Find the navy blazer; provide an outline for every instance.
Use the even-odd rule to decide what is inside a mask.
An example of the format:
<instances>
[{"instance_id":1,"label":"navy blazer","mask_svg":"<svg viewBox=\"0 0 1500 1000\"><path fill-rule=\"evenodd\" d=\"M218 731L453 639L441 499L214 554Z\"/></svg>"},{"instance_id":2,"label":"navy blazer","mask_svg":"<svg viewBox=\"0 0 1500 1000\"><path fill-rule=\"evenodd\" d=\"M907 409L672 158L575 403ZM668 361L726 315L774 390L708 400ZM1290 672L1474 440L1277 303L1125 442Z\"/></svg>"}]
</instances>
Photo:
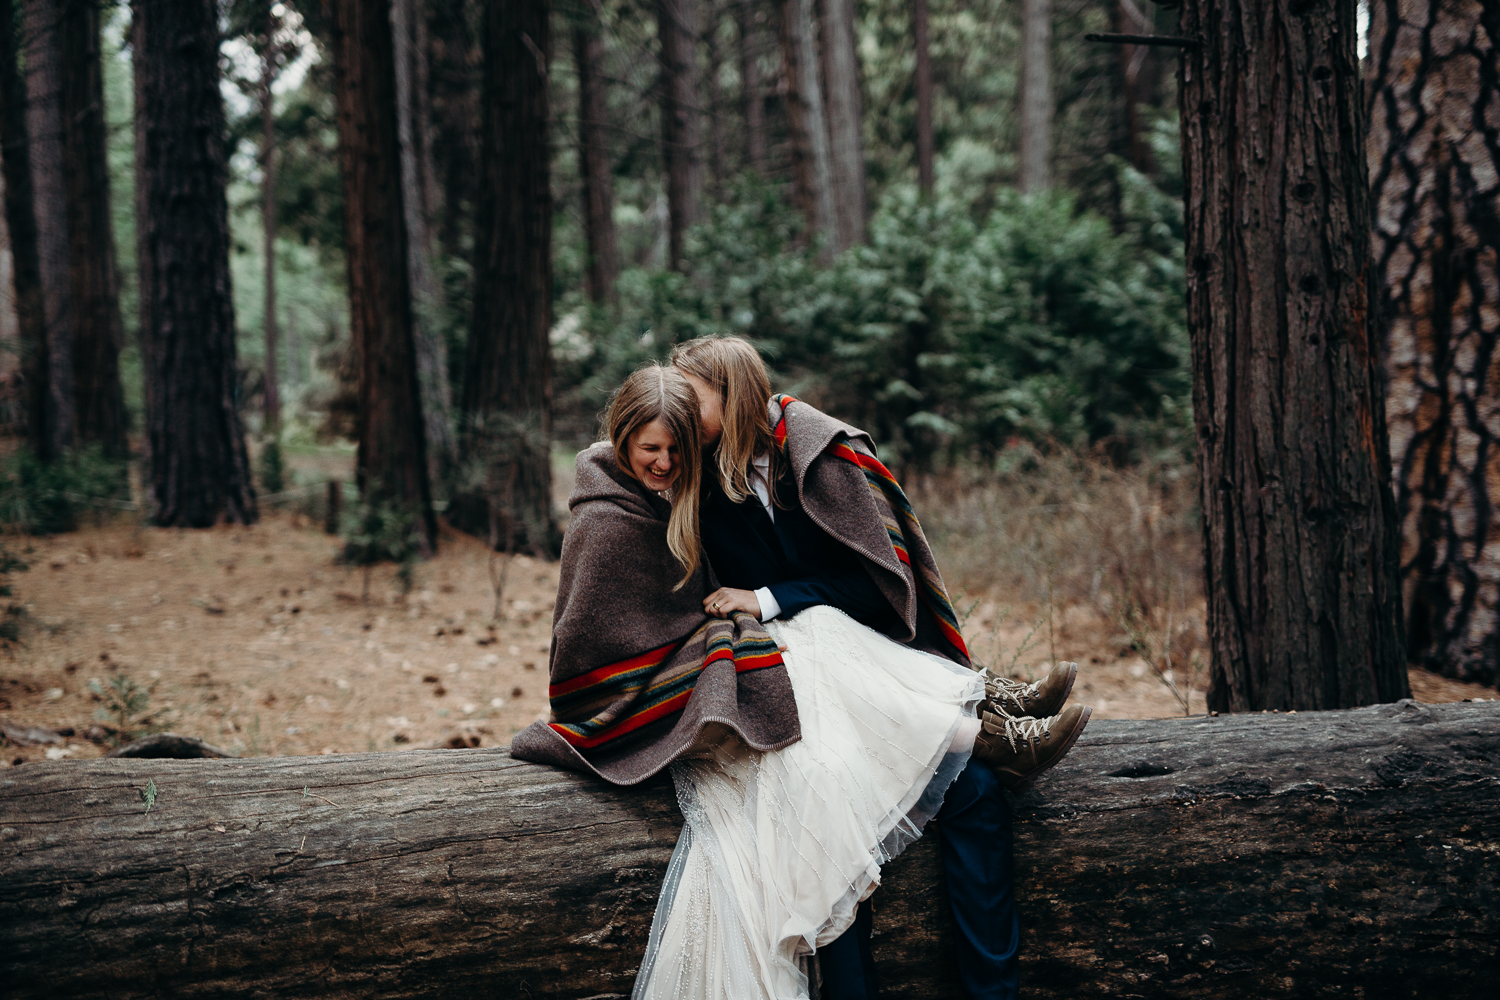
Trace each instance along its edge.
<instances>
[{"instance_id":1,"label":"navy blazer","mask_svg":"<svg viewBox=\"0 0 1500 1000\"><path fill-rule=\"evenodd\" d=\"M712 472L706 477L704 498L700 508L700 529L704 551L722 586L746 590L769 589L781 608L777 618L789 618L811 605L830 605L877 631L890 635L900 623L896 614L863 565L860 557L824 532L802 509L791 469L783 467L776 484L774 522L754 493L738 504L728 499Z\"/></svg>"}]
</instances>

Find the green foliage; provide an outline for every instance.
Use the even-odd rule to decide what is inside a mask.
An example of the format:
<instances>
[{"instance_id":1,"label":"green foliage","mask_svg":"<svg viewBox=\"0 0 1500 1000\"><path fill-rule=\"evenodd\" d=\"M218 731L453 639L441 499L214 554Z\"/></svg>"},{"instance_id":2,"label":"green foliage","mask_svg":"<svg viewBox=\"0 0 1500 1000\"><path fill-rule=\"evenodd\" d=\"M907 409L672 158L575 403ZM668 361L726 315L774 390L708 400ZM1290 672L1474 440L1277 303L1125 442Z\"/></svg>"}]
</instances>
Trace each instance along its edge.
<instances>
[{"instance_id":1,"label":"green foliage","mask_svg":"<svg viewBox=\"0 0 1500 1000\"><path fill-rule=\"evenodd\" d=\"M339 559L343 564L360 567L364 570L362 599L368 600L371 569L378 564L389 561L397 563L397 578L401 584L403 593L408 593L413 587L416 563L420 550L418 515L409 508L382 497L372 490L344 511L340 534L345 543Z\"/></svg>"},{"instance_id":2,"label":"green foliage","mask_svg":"<svg viewBox=\"0 0 1500 1000\"><path fill-rule=\"evenodd\" d=\"M275 436L270 436L263 444L260 456L260 477L262 491L269 494L280 493L285 489L285 478L282 452L280 443Z\"/></svg>"},{"instance_id":3,"label":"green foliage","mask_svg":"<svg viewBox=\"0 0 1500 1000\"><path fill-rule=\"evenodd\" d=\"M104 703L96 712L94 717L99 721L113 724L116 731L112 741L117 746L149 731L147 721L150 699L156 685L142 687L123 673L116 673L107 679L93 678L88 683L89 690Z\"/></svg>"},{"instance_id":4,"label":"green foliage","mask_svg":"<svg viewBox=\"0 0 1500 1000\"><path fill-rule=\"evenodd\" d=\"M103 511L112 507L114 501L128 496L128 484L124 462L105 456L98 446L73 451L53 462L42 462L28 449L18 450L0 462L0 524L14 531L36 535L46 535L74 530L83 511L90 510Z\"/></svg>"}]
</instances>

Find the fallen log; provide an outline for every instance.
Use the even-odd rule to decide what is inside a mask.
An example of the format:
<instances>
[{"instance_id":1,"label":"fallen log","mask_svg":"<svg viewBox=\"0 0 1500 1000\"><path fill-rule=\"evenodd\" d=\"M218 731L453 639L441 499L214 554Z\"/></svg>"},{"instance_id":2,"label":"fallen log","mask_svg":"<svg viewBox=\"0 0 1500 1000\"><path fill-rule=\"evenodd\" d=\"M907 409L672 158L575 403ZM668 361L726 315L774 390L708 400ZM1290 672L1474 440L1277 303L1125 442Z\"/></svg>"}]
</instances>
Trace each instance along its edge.
<instances>
[{"instance_id":1,"label":"fallen log","mask_svg":"<svg viewBox=\"0 0 1500 1000\"><path fill-rule=\"evenodd\" d=\"M0 776L0 992L14 998L255 997L592 997L628 995L680 820L667 781L624 791L484 749L316 757L190 761L129 759L29 764ZM1399 704L1342 712L1094 723L1066 762L1016 803L1019 890L1025 927L1023 981L1027 997L1496 997L1500 961L1500 704ZM889 868L877 900L875 944L887 998L958 997L935 837L926 837Z\"/></svg>"}]
</instances>

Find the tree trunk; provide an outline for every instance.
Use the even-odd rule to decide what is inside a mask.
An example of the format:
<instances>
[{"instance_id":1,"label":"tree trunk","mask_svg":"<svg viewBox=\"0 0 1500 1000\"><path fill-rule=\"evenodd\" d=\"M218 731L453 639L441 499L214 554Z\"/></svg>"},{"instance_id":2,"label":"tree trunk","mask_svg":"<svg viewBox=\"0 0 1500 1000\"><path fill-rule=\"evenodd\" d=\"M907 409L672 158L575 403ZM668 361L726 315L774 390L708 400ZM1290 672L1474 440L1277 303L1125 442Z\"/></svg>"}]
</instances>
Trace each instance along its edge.
<instances>
[{"instance_id":1,"label":"tree trunk","mask_svg":"<svg viewBox=\"0 0 1500 1000\"><path fill-rule=\"evenodd\" d=\"M829 256L836 241L836 212L833 196L833 168L828 143L825 103L820 78L812 0L781 0L781 41L786 80L786 98L793 156L793 170L799 203L806 221L808 238L824 240L824 259Z\"/></svg>"},{"instance_id":2,"label":"tree trunk","mask_svg":"<svg viewBox=\"0 0 1500 1000\"><path fill-rule=\"evenodd\" d=\"M707 69L704 85L707 97L705 118L708 132L708 187L710 202L721 200L726 174L724 154L723 115L723 99L720 78L723 62L720 45L718 28L721 12L716 0L703 0L706 6L709 28L702 33Z\"/></svg>"},{"instance_id":3,"label":"tree trunk","mask_svg":"<svg viewBox=\"0 0 1500 1000\"><path fill-rule=\"evenodd\" d=\"M505 750L440 750L308 758L169 760L130 759L26 764L0 777L0 925L10 928L0 966L13 1000L158 997L621 997L629 994L680 820L669 780L626 789L509 758ZM1067 760L1015 804L1017 894L1023 908L1022 981L1038 1000L1129 995L1166 999L1290 996L1432 997L1490 1000L1499 969L1494 787L1500 780L1500 706L1404 704L1346 712L1094 723ZM937 835L925 837L887 867L875 900L874 954L886 998L959 997Z\"/></svg>"},{"instance_id":4,"label":"tree trunk","mask_svg":"<svg viewBox=\"0 0 1500 1000\"><path fill-rule=\"evenodd\" d=\"M867 208L864 154L863 150L860 83L855 34L853 0L822 0L823 71L827 86L828 125L836 224L835 252L841 252L851 246L865 242Z\"/></svg>"},{"instance_id":5,"label":"tree trunk","mask_svg":"<svg viewBox=\"0 0 1500 1000\"><path fill-rule=\"evenodd\" d=\"M934 181L934 147L932 113L932 85L927 0L912 0L911 9L915 55L915 86L917 102L916 121L916 136L919 188L924 195L932 195Z\"/></svg>"},{"instance_id":6,"label":"tree trunk","mask_svg":"<svg viewBox=\"0 0 1500 1000\"><path fill-rule=\"evenodd\" d=\"M1203 47L1185 54L1180 92L1186 196L1187 311L1192 347L1212 666L1209 707L1219 710L1335 708L1393 700L1408 693L1401 622L1396 522L1381 386L1378 333L1370 309L1368 206L1353 0L1336 0L1333 11L1285 0L1249 5L1240 0L1185 0L1179 33L1204 39Z\"/></svg>"},{"instance_id":7,"label":"tree trunk","mask_svg":"<svg viewBox=\"0 0 1500 1000\"><path fill-rule=\"evenodd\" d=\"M337 97L341 173L343 177L351 330L360 358L360 402L357 466L361 493L368 501L398 505L410 514L427 552L436 548L436 525L432 510L413 323L397 112L396 76L389 0L330 0Z\"/></svg>"},{"instance_id":8,"label":"tree trunk","mask_svg":"<svg viewBox=\"0 0 1500 1000\"><path fill-rule=\"evenodd\" d=\"M432 154L442 195L437 228L438 243L447 257L470 262L471 254L468 238L476 195L476 179L479 172L479 117L480 63L479 48L471 10L474 0L428 0L425 11L429 26L429 66L433 129Z\"/></svg>"},{"instance_id":9,"label":"tree trunk","mask_svg":"<svg viewBox=\"0 0 1500 1000\"><path fill-rule=\"evenodd\" d=\"M73 446L76 424L74 403L72 334L73 330L66 178L65 138L62 114L62 69L60 27L63 0L24 0L23 30L28 101L26 112L32 174L32 183L48 355L47 370L50 394L48 427L52 436L51 453L60 454Z\"/></svg>"},{"instance_id":10,"label":"tree trunk","mask_svg":"<svg viewBox=\"0 0 1500 1000\"><path fill-rule=\"evenodd\" d=\"M218 5L212 0L153 0L135 4L133 16L140 335L144 374L146 435L153 520L161 526L208 527L223 519L251 523L258 515L239 413L234 317L229 270L230 235L227 221L225 123L220 90Z\"/></svg>"},{"instance_id":11,"label":"tree trunk","mask_svg":"<svg viewBox=\"0 0 1500 1000\"><path fill-rule=\"evenodd\" d=\"M584 224L589 256L585 276L587 294L596 304L614 300L618 265L613 217L613 183L607 134L608 115L604 71L604 48L595 11L586 7L578 16L588 20L575 23L572 33L572 45L578 79L579 152Z\"/></svg>"},{"instance_id":12,"label":"tree trunk","mask_svg":"<svg viewBox=\"0 0 1500 1000\"><path fill-rule=\"evenodd\" d=\"M1493 684L1500 682L1500 522L1493 513L1500 494L1500 434L1494 416L1500 398L1500 183L1500 8L1479 0L1372 0L1367 71L1370 118L1369 151L1374 209L1375 290L1380 316L1388 322L1386 349L1387 396L1398 508L1404 535L1403 582L1407 610L1408 659L1446 675Z\"/></svg>"},{"instance_id":13,"label":"tree trunk","mask_svg":"<svg viewBox=\"0 0 1500 1000\"><path fill-rule=\"evenodd\" d=\"M275 160L275 123L272 85L277 74L273 38L267 38L267 49L262 58L262 76L260 94L262 121L261 163L262 169L262 211L264 254L264 322L264 416L266 433L274 437L279 432L280 404L278 354L279 334L277 318L276 269L275 245L277 229Z\"/></svg>"},{"instance_id":14,"label":"tree trunk","mask_svg":"<svg viewBox=\"0 0 1500 1000\"><path fill-rule=\"evenodd\" d=\"M1051 79L1051 0L1021 0L1021 97L1020 190L1025 193L1041 192L1051 187L1051 129L1054 112Z\"/></svg>"},{"instance_id":15,"label":"tree trunk","mask_svg":"<svg viewBox=\"0 0 1500 1000\"><path fill-rule=\"evenodd\" d=\"M745 165L763 176L766 171L766 143L763 87L760 70L759 3L755 0L741 0L736 9L737 17L741 94L745 134Z\"/></svg>"},{"instance_id":16,"label":"tree trunk","mask_svg":"<svg viewBox=\"0 0 1500 1000\"><path fill-rule=\"evenodd\" d=\"M661 108L663 155L666 167L669 222L669 266L675 270L682 268L686 230L698 222L703 182L701 104L697 53L698 21L697 0L657 0L658 31L661 48Z\"/></svg>"},{"instance_id":17,"label":"tree trunk","mask_svg":"<svg viewBox=\"0 0 1500 1000\"><path fill-rule=\"evenodd\" d=\"M12 271L20 344L20 368L25 394L26 440L35 455L45 461L55 458L50 385L48 379L48 353L29 145L27 133L25 84L20 76L14 0L0 0L0 134L3 138L4 204L12 254Z\"/></svg>"},{"instance_id":18,"label":"tree trunk","mask_svg":"<svg viewBox=\"0 0 1500 1000\"><path fill-rule=\"evenodd\" d=\"M1140 110L1143 99L1143 86L1142 71L1150 55L1151 47L1142 45L1117 45L1117 56L1121 79L1121 95L1127 132L1127 152L1129 161L1134 168L1148 174L1152 169L1152 159ZM1115 31L1127 34L1153 34L1153 25L1147 13L1140 5L1148 0L1117 0L1115 14Z\"/></svg>"},{"instance_id":19,"label":"tree trunk","mask_svg":"<svg viewBox=\"0 0 1500 1000\"><path fill-rule=\"evenodd\" d=\"M62 68L61 112L66 131L64 143L70 265L75 432L78 442L99 444L110 457L125 457L127 421L118 361L124 338L111 206L98 0L64 0L59 39Z\"/></svg>"},{"instance_id":20,"label":"tree trunk","mask_svg":"<svg viewBox=\"0 0 1500 1000\"><path fill-rule=\"evenodd\" d=\"M391 7L403 203L408 236L408 269L414 304L413 328L430 476L435 481L443 481L452 462L451 397L446 346L435 324L439 293L432 269L430 215L422 137L418 81L418 47L415 36L415 25L423 19L420 0L393 0Z\"/></svg>"},{"instance_id":21,"label":"tree trunk","mask_svg":"<svg viewBox=\"0 0 1500 1000\"><path fill-rule=\"evenodd\" d=\"M553 201L550 188L547 71L550 48L550 3L545 0L519 0L487 8L484 42L482 197L476 224L473 312L463 392L462 448L466 465L483 473L481 495L467 497L453 512L457 524L503 550L528 549L542 556L556 557L562 540L552 511L550 453L552 387L550 341L552 283L551 250Z\"/></svg>"}]
</instances>

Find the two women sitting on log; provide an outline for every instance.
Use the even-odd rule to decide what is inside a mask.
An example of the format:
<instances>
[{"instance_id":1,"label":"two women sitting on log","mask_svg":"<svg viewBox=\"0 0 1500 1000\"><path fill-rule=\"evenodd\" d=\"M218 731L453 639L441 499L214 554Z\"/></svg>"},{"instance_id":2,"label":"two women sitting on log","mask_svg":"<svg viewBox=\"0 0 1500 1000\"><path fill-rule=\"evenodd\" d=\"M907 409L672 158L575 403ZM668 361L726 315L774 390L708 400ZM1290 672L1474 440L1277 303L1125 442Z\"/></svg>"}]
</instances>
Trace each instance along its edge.
<instances>
[{"instance_id":1,"label":"two women sitting on log","mask_svg":"<svg viewBox=\"0 0 1500 1000\"><path fill-rule=\"evenodd\" d=\"M1019 927L1012 891L1010 818L1002 789L1019 790L1066 753L1088 722L1088 707L1063 708L1078 667L1061 663L1039 685L1022 684L974 672L933 556L901 487L876 457L869 435L787 395L773 396L759 353L738 337L697 339L676 349L672 367L649 366L627 378L607 412L609 438L579 454L555 616L550 690L552 718L517 735L514 756L586 771L619 785L635 784L670 766L685 824L665 880L633 997L741 1000L808 997L808 961L816 952L825 997L874 998L869 905L883 863L899 854L937 816L944 838L944 862L959 944L960 976L973 999L1017 996Z\"/></svg>"}]
</instances>

